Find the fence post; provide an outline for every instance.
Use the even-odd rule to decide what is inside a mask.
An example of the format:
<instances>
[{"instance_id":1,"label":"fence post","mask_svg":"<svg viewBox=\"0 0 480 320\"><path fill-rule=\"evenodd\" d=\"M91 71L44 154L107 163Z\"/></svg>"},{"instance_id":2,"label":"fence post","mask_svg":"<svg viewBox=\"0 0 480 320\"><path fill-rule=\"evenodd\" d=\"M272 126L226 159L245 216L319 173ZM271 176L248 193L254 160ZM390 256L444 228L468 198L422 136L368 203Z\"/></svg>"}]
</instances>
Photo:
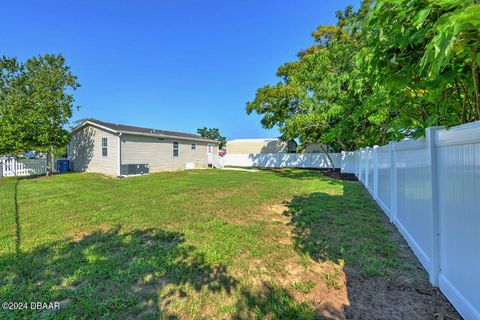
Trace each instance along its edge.
<instances>
[{"instance_id":1,"label":"fence post","mask_svg":"<svg viewBox=\"0 0 480 320\"><path fill-rule=\"evenodd\" d=\"M369 179L369 149L371 148L367 147L365 149L365 173L364 184L368 189Z\"/></svg>"},{"instance_id":2,"label":"fence post","mask_svg":"<svg viewBox=\"0 0 480 320\"><path fill-rule=\"evenodd\" d=\"M359 179L362 183L362 167L364 164L364 160L362 165L362 153L365 151L361 149L360 148L359 160L358 158L359 172Z\"/></svg>"},{"instance_id":3,"label":"fence post","mask_svg":"<svg viewBox=\"0 0 480 320\"><path fill-rule=\"evenodd\" d=\"M353 156L353 162L354 172L355 176L357 176L358 179L358 171L357 166L358 162L357 157L357 151L354 151Z\"/></svg>"},{"instance_id":4,"label":"fence post","mask_svg":"<svg viewBox=\"0 0 480 320\"><path fill-rule=\"evenodd\" d=\"M356 171L355 173L357 178L360 179L359 170L359 164L360 152L359 150L361 149L359 149L354 153L356 153L355 162Z\"/></svg>"},{"instance_id":5,"label":"fence post","mask_svg":"<svg viewBox=\"0 0 480 320\"><path fill-rule=\"evenodd\" d=\"M439 221L438 198L437 164L436 143L435 144L436 136L435 131L442 129L444 127L430 127L426 129L426 135L427 151L429 156L430 164L431 190L432 206L431 205L432 215L432 226L433 250L430 277L430 281L434 287L438 287L438 281L440 270L440 234Z\"/></svg>"},{"instance_id":6,"label":"fence post","mask_svg":"<svg viewBox=\"0 0 480 320\"><path fill-rule=\"evenodd\" d=\"M363 149L358 149L357 152L356 167L357 165L357 177L359 181L360 179L360 159L362 156L362 152L361 150Z\"/></svg>"},{"instance_id":7,"label":"fence post","mask_svg":"<svg viewBox=\"0 0 480 320\"><path fill-rule=\"evenodd\" d=\"M374 200L378 201L378 149L378 145L375 145L373 148L373 178L374 176L373 186Z\"/></svg>"},{"instance_id":8,"label":"fence post","mask_svg":"<svg viewBox=\"0 0 480 320\"><path fill-rule=\"evenodd\" d=\"M362 153L364 156L365 152L365 148L361 149L360 149L359 166L359 170L360 180L363 184L365 181L364 170L362 170L365 164L365 160L362 161Z\"/></svg>"},{"instance_id":9,"label":"fence post","mask_svg":"<svg viewBox=\"0 0 480 320\"><path fill-rule=\"evenodd\" d=\"M389 142L390 150L389 148L390 158L390 189L391 193L390 198L390 210L389 219L391 223L393 223L393 219L396 214L396 207L397 185L396 167L395 154L395 141L391 141Z\"/></svg>"}]
</instances>

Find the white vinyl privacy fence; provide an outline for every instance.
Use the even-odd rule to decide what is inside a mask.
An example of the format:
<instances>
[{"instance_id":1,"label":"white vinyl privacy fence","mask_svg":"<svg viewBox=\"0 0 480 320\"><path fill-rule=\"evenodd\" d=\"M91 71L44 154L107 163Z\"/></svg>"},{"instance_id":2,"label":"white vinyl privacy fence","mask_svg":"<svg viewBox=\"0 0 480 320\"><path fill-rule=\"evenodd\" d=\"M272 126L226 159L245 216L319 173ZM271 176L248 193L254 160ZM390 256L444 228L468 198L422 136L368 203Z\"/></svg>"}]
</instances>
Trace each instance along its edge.
<instances>
[{"instance_id":1,"label":"white vinyl privacy fence","mask_svg":"<svg viewBox=\"0 0 480 320\"><path fill-rule=\"evenodd\" d=\"M306 153L302 154L298 153L270 153L248 154L227 154L224 157L224 165L227 166L262 167L281 167L304 168L332 168L332 164L325 153ZM329 154L335 168L340 168L342 164L347 165L354 166L353 158L349 157L346 160L348 154L354 154L352 153L331 153Z\"/></svg>"},{"instance_id":2,"label":"white vinyl privacy fence","mask_svg":"<svg viewBox=\"0 0 480 320\"><path fill-rule=\"evenodd\" d=\"M19 176L24 176L45 174L47 168L46 163L46 159L20 159L22 160L12 158L8 159L0 159L0 177Z\"/></svg>"},{"instance_id":3,"label":"white vinyl privacy fence","mask_svg":"<svg viewBox=\"0 0 480 320\"><path fill-rule=\"evenodd\" d=\"M388 145L362 149L347 154L344 160L349 163L342 166L342 172L355 173L382 209L402 234L428 273L432 284L439 287L465 319L480 319L480 121L470 124L454 127L447 130L436 127L426 129L426 138L393 142Z\"/></svg>"}]
</instances>

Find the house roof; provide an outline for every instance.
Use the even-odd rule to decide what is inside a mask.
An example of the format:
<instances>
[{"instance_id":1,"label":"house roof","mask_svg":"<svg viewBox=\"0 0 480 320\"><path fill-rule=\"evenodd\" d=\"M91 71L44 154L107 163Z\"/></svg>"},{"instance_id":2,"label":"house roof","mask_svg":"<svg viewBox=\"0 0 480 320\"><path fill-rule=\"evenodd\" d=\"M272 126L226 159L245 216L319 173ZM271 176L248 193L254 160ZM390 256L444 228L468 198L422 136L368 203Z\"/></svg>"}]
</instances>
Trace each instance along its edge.
<instances>
[{"instance_id":1,"label":"house roof","mask_svg":"<svg viewBox=\"0 0 480 320\"><path fill-rule=\"evenodd\" d=\"M180 138L191 140L196 140L214 142L219 143L219 141L201 137L200 135L173 131L169 131L157 129L134 126L129 125L117 124L102 121L93 119L86 120L76 128L72 130L72 132L88 124L112 131L116 133L129 134L148 136Z\"/></svg>"}]
</instances>

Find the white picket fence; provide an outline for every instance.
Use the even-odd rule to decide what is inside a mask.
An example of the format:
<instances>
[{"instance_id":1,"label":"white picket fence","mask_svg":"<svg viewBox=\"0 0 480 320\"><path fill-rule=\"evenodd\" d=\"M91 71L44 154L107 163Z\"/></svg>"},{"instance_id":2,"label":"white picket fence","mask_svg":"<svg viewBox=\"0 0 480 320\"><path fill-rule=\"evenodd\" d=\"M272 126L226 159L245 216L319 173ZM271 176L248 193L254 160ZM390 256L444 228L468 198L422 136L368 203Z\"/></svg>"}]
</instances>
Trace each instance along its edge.
<instances>
[{"instance_id":1,"label":"white picket fence","mask_svg":"<svg viewBox=\"0 0 480 320\"><path fill-rule=\"evenodd\" d=\"M454 127L447 130L438 127L428 128L424 139L393 142L384 146L361 149L347 155L343 171L354 173L402 234L428 273L432 284L438 286L465 319L480 319L480 122Z\"/></svg>"},{"instance_id":2,"label":"white picket fence","mask_svg":"<svg viewBox=\"0 0 480 320\"><path fill-rule=\"evenodd\" d=\"M303 168L332 168L332 164L325 153L271 153L249 154L229 154L227 149L227 153L224 157L224 166L231 166L256 167L280 167ZM353 166L353 159L349 158L344 160L348 155L354 153L343 152L345 153L331 153L329 154L336 168L341 168L342 165L349 165Z\"/></svg>"},{"instance_id":3,"label":"white picket fence","mask_svg":"<svg viewBox=\"0 0 480 320\"><path fill-rule=\"evenodd\" d=\"M21 176L25 176L45 174L47 168L46 163L46 159L16 159L13 158L9 159L0 159L0 177Z\"/></svg>"}]
</instances>

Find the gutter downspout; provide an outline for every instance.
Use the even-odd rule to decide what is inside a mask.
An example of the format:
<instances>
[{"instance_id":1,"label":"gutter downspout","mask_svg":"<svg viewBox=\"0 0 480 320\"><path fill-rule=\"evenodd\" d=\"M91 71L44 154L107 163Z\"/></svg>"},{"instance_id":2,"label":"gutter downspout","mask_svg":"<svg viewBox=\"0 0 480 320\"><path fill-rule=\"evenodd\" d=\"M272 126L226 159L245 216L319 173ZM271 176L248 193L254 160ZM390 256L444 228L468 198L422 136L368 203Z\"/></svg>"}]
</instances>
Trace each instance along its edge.
<instances>
[{"instance_id":1,"label":"gutter downspout","mask_svg":"<svg viewBox=\"0 0 480 320\"><path fill-rule=\"evenodd\" d=\"M121 137L122 133L119 133L118 138L118 176L121 176Z\"/></svg>"}]
</instances>

